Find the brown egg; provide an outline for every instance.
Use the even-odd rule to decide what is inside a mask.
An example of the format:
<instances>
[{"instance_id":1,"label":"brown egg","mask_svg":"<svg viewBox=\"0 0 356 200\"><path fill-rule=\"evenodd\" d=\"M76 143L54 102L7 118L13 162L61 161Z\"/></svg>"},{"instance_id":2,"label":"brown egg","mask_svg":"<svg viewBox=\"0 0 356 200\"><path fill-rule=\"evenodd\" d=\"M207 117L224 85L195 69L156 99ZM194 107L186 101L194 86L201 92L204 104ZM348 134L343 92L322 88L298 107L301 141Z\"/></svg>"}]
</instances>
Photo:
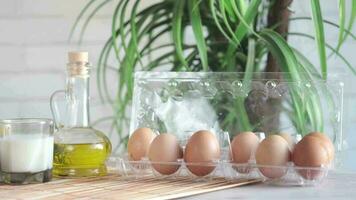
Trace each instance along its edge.
<instances>
[{"instance_id":1,"label":"brown egg","mask_svg":"<svg viewBox=\"0 0 356 200\"><path fill-rule=\"evenodd\" d=\"M280 136L286 140L288 144L291 151L292 151L295 145L295 141L294 139L290 134L286 133L279 133L279 137Z\"/></svg>"},{"instance_id":2,"label":"brown egg","mask_svg":"<svg viewBox=\"0 0 356 200\"><path fill-rule=\"evenodd\" d=\"M167 175L175 173L178 169L179 169L180 165L172 163L170 164L154 163L157 162L177 162L178 159L183 157L183 154L182 149L179 144L177 139L174 135L170 134L160 134L153 140L150 146L148 155L149 159L149 160L153 162L152 165L155 170L162 174Z\"/></svg>"},{"instance_id":3,"label":"brown egg","mask_svg":"<svg viewBox=\"0 0 356 200\"><path fill-rule=\"evenodd\" d=\"M318 132L312 132L307 135L307 137L313 136L311 137L317 137L321 139L324 143L326 146L328 153L328 163L331 163L333 161L334 157L334 146L330 139L325 134Z\"/></svg>"},{"instance_id":4,"label":"brown egg","mask_svg":"<svg viewBox=\"0 0 356 200\"><path fill-rule=\"evenodd\" d=\"M256 163L259 165L268 165L265 167L259 167L260 172L265 176L269 178L277 178L281 177L286 173L286 169L282 168L287 165L287 164L290 159L290 152L287 141L278 135L271 135L262 141L259 145L257 149L255 157L256 157ZM266 167L271 166L273 167Z\"/></svg>"},{"instance_id":5,"label":"brown egg","mask_svg":"<svg viewBox=\"0 0 356 200\"><path fill-rule=\"evenodd\" d=\"M156 136L154 132L149 128L139 128L133 132L129 139L127 148L128 148L129 159L136 161L143 159L141 158L147 157L150 145L152 141L155 137Z\"/></svg>"},{"instance_id":6,"label":"brown egg","mask_svg":"<svg viewBox=\"0 0 356 200\"><path fill-rule=\"evenodd\" d=\"M218 141L215 136L215 135L210 132L205 130L202 130L195 133L190 137L186 146L184 156L184 160L187 164L188 170L197 176L204 176L210 174L214 170L216 166L214 165L213 161L220 159L220 149ZM203 166L199 165L199 163L204 164L209 166ZM194 166L194 163L198 163L196 164Z\"/></svg>"},{"instance_id":7,"label":"brown egg","mask_svg":"<svg viewBox=\"0 0 356 200\"><path fill-rule=\"evenodd\" d=\"M235 163L239 164L244 163L248 163L248 162L251 157L251 156L255 151L259 143L259 138L252 132L242 132L235 136L231 143L232 151L232 162ZM237 166L239 167L234 167L238 172L243 173L247 173L250 171L250 167L246 166Z\"/></svg>"},{"instance_id":8,"label":"brown egg","mask_svg":"<svg viewBox=\"0 0 356 200\"><path fill-rule=\"evenodd\" d=\"M323 141L323 140L318 137L314 137L310 136L308 137L304 137L295 147L293 153L293 160L294 164L298 167L320 167L327 164L328 162L328 151ZM315 179L322 175L322 171L321 171L317 169L312 170L310 169L297 169L297 172L302 176L307 179Z\"/></svg>"}]
</instances>

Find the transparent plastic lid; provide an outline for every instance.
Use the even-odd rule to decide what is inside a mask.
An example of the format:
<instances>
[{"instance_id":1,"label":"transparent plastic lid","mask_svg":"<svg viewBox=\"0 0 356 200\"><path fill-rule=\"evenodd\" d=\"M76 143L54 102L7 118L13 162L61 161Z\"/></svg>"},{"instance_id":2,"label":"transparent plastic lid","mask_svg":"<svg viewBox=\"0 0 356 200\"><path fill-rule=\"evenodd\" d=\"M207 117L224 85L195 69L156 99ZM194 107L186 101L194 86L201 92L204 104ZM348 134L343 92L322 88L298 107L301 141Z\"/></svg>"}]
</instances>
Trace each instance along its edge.
<instances>
[{"instance_id":1,"label":"transparent plastic lid","mask_svg":"<svg viewBox=\"0 0 356 200\"><path fill-rule=\"evenodd\" d=\"M266 135L280 133L288 133L296 138L300 138L313 131L323 132L332 140L335 146L336 153L341 151L343 142L342 127L343 84L340 80L326 81L319 79L302 79L286 73L257 73L249 74L228 72L136 72L135 77L130 133L140 127L148 127L159 133L169 133L174 134L182 141L186 140L190 135L199 130L209 130L218 135L228 134L231 139L238 133L244 131L262 132Z\"/></svg>"}]
</instances>

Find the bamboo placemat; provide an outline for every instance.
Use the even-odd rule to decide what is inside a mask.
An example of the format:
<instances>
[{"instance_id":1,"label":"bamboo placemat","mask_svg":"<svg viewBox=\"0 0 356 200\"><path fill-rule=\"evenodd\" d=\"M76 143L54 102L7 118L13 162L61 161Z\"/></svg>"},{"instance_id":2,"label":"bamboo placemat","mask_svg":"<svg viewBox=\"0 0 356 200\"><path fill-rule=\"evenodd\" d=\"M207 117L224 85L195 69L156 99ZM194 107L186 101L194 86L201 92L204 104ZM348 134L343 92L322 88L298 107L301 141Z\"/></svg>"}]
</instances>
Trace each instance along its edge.
<instances>
[{"instance_id":1,"label":"bamboo placemat","mask_svg":"<svg viewBox=\"0 0 356 200\"><path fill-rule=\"evenodd\" d=\"M16 186L12 185L0 185L0 199L44 199L48 200L55 199L115 199L119 200L126 199L133 199L138 200L142 199L161 200L178 198L215 191L255 183L260 181L252 179L250 180L242 179L238 181L230 182L223 179L217 179L206 182L196 182L189 178L180 178L168 180L158 180L151 177L142 177L138 179L125 179L117 175L109 175L111 176L93 178L75 179L65 179L55 180L48 183Z\"/></svg>"}]
</instances>

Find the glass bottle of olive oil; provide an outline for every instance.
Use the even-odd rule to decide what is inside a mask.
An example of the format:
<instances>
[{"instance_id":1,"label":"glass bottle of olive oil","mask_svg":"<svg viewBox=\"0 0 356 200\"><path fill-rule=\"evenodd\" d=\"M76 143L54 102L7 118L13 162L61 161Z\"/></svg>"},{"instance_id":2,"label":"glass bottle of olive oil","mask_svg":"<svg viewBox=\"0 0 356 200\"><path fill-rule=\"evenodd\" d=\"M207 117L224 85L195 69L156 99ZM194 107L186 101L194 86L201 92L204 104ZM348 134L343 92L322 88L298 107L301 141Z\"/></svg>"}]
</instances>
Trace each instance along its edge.
<instances>
[{"instance_id":1,"label":"glass bottle of olive oil","mask_svg":"<svg viewBox=\"0 0 356 200\"><path fill-rule=\"evenodd\" d=\"M53 174L58 177L78 177L99 176L106 175L107 171L105 162L111 151L111 144L108 138L101 132L92 128L89 121L89 79L90 65L88 61L88 52L71 52L68 54L69 60L67 67L67 77L65 90L57 91L51 96L51 110L58 129L54 136L55 140L54 147Z\"/></svg>"}]
</instances>

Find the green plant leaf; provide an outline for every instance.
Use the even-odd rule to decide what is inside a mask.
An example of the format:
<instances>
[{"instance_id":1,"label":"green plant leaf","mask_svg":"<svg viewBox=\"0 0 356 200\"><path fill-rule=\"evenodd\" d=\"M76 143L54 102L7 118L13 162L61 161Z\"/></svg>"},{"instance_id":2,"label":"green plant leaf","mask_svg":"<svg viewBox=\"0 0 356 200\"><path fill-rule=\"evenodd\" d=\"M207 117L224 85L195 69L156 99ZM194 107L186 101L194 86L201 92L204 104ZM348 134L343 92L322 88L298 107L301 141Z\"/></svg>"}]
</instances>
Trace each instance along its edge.
<instances>
[{"instance_id":1,"label":"green plant leaf","mask_svg":"<svg viewBox=\"0 0 356 200\"><path fill-rule=\"evenodd\" d=\"M188 3L189 12L190 16L191 23L193 31L196 41L199 53L202 63L204 71L208 71L209 70L207 54L208 50L206 45L204 36L203 31L203 25L202 25L200 13L198 3L200 2L197 0L189 0Z\"/></svg>"},{"instance_id":2,"label":"green plant leaf","mask_svg":"<svg viewBox=\"0 0 356 200\"><path fill-rule=\"evenodd\" d=\"M131 38L129 43L128 44L126 53L122 63L122 73L120 73L121 78L125 84L121 84L119 86L120 96L124 96L125 98L129 97L130 98L132 96L133 76L134 69L136 65L137 61L137 55L135 55L136 50L134 45L133 43L133 39ZM165 26L167 24L168 20L164 20L166 21L159 22L156 24L150 24L144 28L142 32L140 33L139 38L142 38L149 29L150 31L150 26L155 27ZM124 85L128 88L126 88L126 92L125 94L121 93L125 90L123 90L123 85ZM144 23L147 18L142 18L142 23Z\"/></svg>"},{"instance_id":3,"label":"green plant leaf","mask_svg":"<svg viewBox=\"0 0 356 200\"><path fill-rule=\"evenodd\" d=\"M119 35L121 39L121 43L120 44L123 48L123 50L127 53L128 50L126 49L128 48L126 44L127 38L124 36L126 36L125 31L125 19L127 7L129 3L129 0L121 0L124 2L122 8L120 12L117 13L121 16L119 16L119 29L120 33ZM114 22L113 23L114 25Z\"/></svg>"},{"instance_id":4,"label":"green plant leaf","mask_svg":"<svg viewBox=\"0 0 356 200\"><path fill-rule=\"evenodd\" d=\"M349 26L345 27L346 22L346 9L345 0L339 0L339 25L340 23L339 32L339 36L338 43L336 49L336 50L338 53L342 45L345 41L349 35L353 36L351 32L353 26L355 22L356 16L356 1L352 0L351 3L351 13L348 25ZM353 37L354 39L356 38L354 37Z\"/></svg>"},{"instance_id":5,"label":"green plant leaf","mask_svg":"<svg viewBox=\"0 0 356 200\"><path fill-rule=\"evenodd\" d=\"M243 15L245 15L247 11L247 5L245 0L235 0L237 6L242 14Z\"/></svg>"},{"instance_id":6,"label":"green plant leaf","mask_svg":"<svg viewBox=\"0 0 356 200\"><path fill-rule=\"evenodd\" d=\"M325 80L327 77L327 62L325 44L325 40L324 27L322 13L319 0L311 0L310 3L311 1L312 18L314 23L315 35L318 48L320 64L321 69L322 73L322 76Z\"/></svg>"},{"instance_id":7,"label":"green plant leaf","mask_svg":"<svg viewBox=\"0 0 356 200\"><path fill-rule=\"evenodd\" d=\"M130 35L132 39L132 43L133 47L136 51L136 53L139 63L140 63L142 67L143 65L141 61L141 57L138 48L138 43L137 26L138 25L135 21L136 18L134 17L137 15L137 11L139 4L142 1L140 0L136 0L136 1L131 12L130 23L131 30L131 34Z\"/></svg>"},{"instance_id":8,"label":"green plant leaf","mask_svg":"<svg viewBox=\"0 0 356 200\"><path fill-rule=\"evenodd\" d=\"M228 41L234 44L236 44L234 40L229 36L223 28L222 25L219 20L217 16L217 10L214 5L215 1L216 0L209 0L210 10L212 14L212 16L217 27L220 31L225 37L226 39L227 37Z\"/></svg>"},{"instance_id":9,"label":"green plant leaf","mask_svg":"<svg viewBox=\"0 0 356 200\"><path fill-rule=\"evenodd\" d=\"M102 83L104 87L103 88L104 93L107 100L110 104L114 104L113 103L112 95L113 96L111 91L109 91L108 83L106 73L107 75L108 63L107 65L109 57L112 50L113 49L108 47L107 50L104 55L103 61L102 74L105 76L102 76ZM116 68L116 74L118 70ZM112 40L110 44L112 45ZM99 78L98 83L100 80Z\"/></svg>"},{"instance_id":10,"label":"green plant leaf","mask_svg":"<svg viewBox=\"0 0 356 200\"><path fill-rule=\"evenodd\" d=\"M258 13L258 9L261 3L261 0L252 0L248 8L244 17L242 17L238 10L236 6L233 6L234 11L239 18L241 22L240 23L237 27L235 33L234 31L234 35L239 44L244 37L245 37L249 30L254 31L249 27L253 22ZM231 62L229 62L229 61L233 59L234 52L236 51L236 46L230 44L228 47L226 54L226 61L228 61L228 67L233 67Z\"/></svg>"},{"instance_id":11,"label":"green plant leaf","mask_svg":"<svg viewBox=\"0 0 356 200\"><path fill-rule=\"evenodd\" d=\"M288 72L287 76L287 80L298 81L304 80L303 79L298 71L299 64L297 59L293 51L282 37L277 33L269 29L265 29L261 31L260 35L265 42L269 50L270 50L274 57L282 68L282 71ZM300 96L298 90L293 84L289 88L292 100L292 103L296 117L295 125L298 131L302 134L306 134L306 130L304 124L306 121L303 114L304 106ZM289 81L288 84L292 84Z\"/></svg>"},{"instance_id":12,"label":"green plant leaf","mask_svg":"<svg viewBox=\"0 0 356 200\"><path fill-rule=\"evenodd\" d=\"M343 39L344 39L344 42L350 34L355 22L356 18L356 1L354 0L350 1L352 2L351 9L351 13L349 23L347 27L348 28L344 30L347 31L347 35L346 33Z\"/></svg>"},{"instance_id":13,"label":"green plant leaf","mask_svg":"<svg viewBox=\"0 0 356 200\"><path fill-rule=\"evenodd\" d=\"M90 0L84 7L80 12L77 17L72 27L71 28L68 39L69 42L72 38L76 28L77 27L79 22L85 13L95 1L98 1L96 0Z\"/></svg>"},{"instance_id":14,"label":"green plant leaf","mask_svg":"<svg viewBox=\"0 0 356 200\"><path fill-rule=\"evenodd\" d=\"M88 25L91 20L99 10L103 7L109 2L112 0L105 0L102 2L96 7L95 8L90 14L85 21L81 29L80 35L79 38L79 45L83 44L82 43L82 39L83 41L84 34Z\"/></svg>"},{"instance_id":15,"label":"green plant leaf","mask_svg":"<svg viewBox=\"0 0 356 200\"><path fill-rule=\"evenodd\" d=\"M248 84L251 80L253 76L254 66L255 66L256 50L256 43L254 39L250 37L248 47L247 61L244 74L243 85L248 85Z\"/></svg>"},{"instance_id":16,"label":"green plant leaf","mask_svg":"<svg viewBox=\"0 0 356 200\"><path fill-rule=\"evenodd\" d=\"M320 108L321 102L320 103L321 98L319 94L319 93L326 97L329 105L329 109L333 110L335 107L334 100L330 97L332 96L326 85L322 84L318 84L318 87L319 85L321 91L317 91L314 86L311 86L309 94L306 98L311 100L305 102L308 104L308 109L314 111L314 115L312 117L311 113L313 112L308 112L309 118L314 122L311 122L312 126L314 129L322 132L324 127L323 122L323 109ZM294 52L300 62L300 65L304 72L308 73L310 77L316 77L317 80L322 80L321 76L314 65L299 51L297 49L293 49Z\"/></svg>"},{"instance_id":17,"label":"green plant leaf","mask_svg":"<svg viewBox=\"0 0 356 200\"><path fill-rule=\"evenodd\" d=\"M137 52L133 38L130 38L126 48L125 50L124 48L125 54L122 61L120 64L121 65L119 74L120 76L118 87L118 93L120 97L124 97L125 99L132 96L133 74L138 58ZM165 19L162 21L157 22L157 24L153 23L149 23L143 28L138 37L137 40L140 40L152 27L156 27L165 26L169 20ZM142 26L140 25L145 24L145 21L149 19L143 15L137 22L137 26ZM124 90L124 86L126 86L126 90ZM121 34L124 32L118 32ZM123 38L122 35L121 38Z\"/></svg>"},{"instance_id":18,"label":"green plant leaf","mask_svg":"<svg viewBox=\"0 0 356 200\"><path fill-rule=\"evenodd\" d=\"M356 69L354 69L350 62L341 54L338 52L337 51L337 50L327 43L325 43L325 46L338 56L348 67L356 76ZM310 35L304 33L290 32L287 34L289 35L302 36L310 39L315 40L316 38Z\"/></svg>"},{"instance_id":19,"label":"green plant leaf","mask_svg":"<svg viewBox=\"0 0 356 200\"><path fill-rule=\"evenodd\" d=\"M115 56L118 62L121 63L120 55L120 51L116 42L118 33L119 32L122 33L122 31L123 27L120 27L118 32L117 29L116 27L118 15L122 6L124 2L125 1L120 1L117 5L114 11L112 19L111 35L113 43L112 44L113 47L115 52Z\"/></svg>"},{"instance_id":20,"label":"green plant leaf","mask_svg":"<svg viewBox=\"0 0 356 200\"><path fill-rule=\"evenodd\" d=\"M116 121L113 121L113 126L119 134L120 138L125 138L121 133L123 125L127 122L126 115L126 108L132 95L132 77L133 70L135 66L136 61L136 57L131 57L134 54L128 53L124 55L124 59L119 62L120 66L118 74L119 78L118 85L118 90L116 100L113 106L113 110L115 110ZM151 12L156 13L155 11L160 9L162 5L160 4L158 5L150 6L138 14L138 20L136 25L140 26L148 19L147 15ZM157 24L153 23L147 23L146 25L140 33L138 38L141 38L147 31L151 31L155 27L159 27L168 23L166 19L165 21L157 22ZM116 36L116 35L125 34L124 37L131 32L126 32L126 33L119 28L112 34ZM134 46L132 40L129 41L126 51L131 51L135 49L131 48ZM104 61L103 66L102 75L105 79L106 69L106 61ZM104 90L107 94L107 90L106 79L104 82ZM129 25L129 21L124 23L122 29ZM165 12L156 14L159 15L165 15ZM118 53L122 47L122 44L118 49ZM131 56L125 56L130 54ZM160 19L161 17L157 17Z\"/></svg>"},{"instance_id":21,"label":"green plant leaf","mask_svg":"<svg viewBox=\"0 0 356 200\"><path fill-rule=\"evenodd\" d=\"M294 49L293 50L300 64L300 72L303 73L307 74L308 79L304 80L305 89L303 91L304 95L303 96L303 100L305 107L310 123L311 129L314 131L318 131L323 132L324 127L323 118L323 109L321 109L321 106L320 97L316 88L313 84L309 83L315 80L312 78L318 77L319 80L322 80L322 78L318 73L316 76L312 73L310 72L315 72L314 70L315 68L305 57ZM316 85L318 86L321 84L317 83Z\"/></svg>"},{"instance_id":22,"label":"green plant leaf","mask_svg":"<svg viewBox=\"0 0 356 200\"><path fill-rule=\"evenodd\" d=\"M220 6L219 7L221 16L226 28L227 28L228 32L232 35L232 37L237 45L238 43L239 45L239 40L237 39L231 26L229 23L228 16L226 14L226 7L227 7L225 3L224 5L224 1L218 1Z\"/></svg>"},{"instance_id":23,"label":"green plant leaf","mask_svg":"<svg viewBox=\"0 0 356 200\"><path fill-rule=\"evenodd\" d=\"M344 40L345 26L346 9L345 0L340 0L338 1L339 5L339 28L338 43L336 49L338 52Z\"/></svg>"},{"instance_id":24,"label":"green plant leaf","mask_svg":"<svg viewBox=\"0 0 356 200\"><path fill-rule=\"evenodd\" d=\"M243 38L249 31L258 37L258 36L255 32L252 27L250 27L258 13L258 9L261 4L262 0L252 0L247 10L245 15L243 16L238 9L235 3L232 7L236 15L240 20L240 23L237 28L235 32L235 36L240 42Z\"/></svg>"},{"instance_id":25,"label":"green plant leaf","mask_svg":"<svg viewBox=\"0 0 356 200\"><path fill-rule=\"evenodd\" d=\"M172 26L172 35L173 41L176 47L176 53L179 60L186 69L188 69L189 68L186 61L184 57L182 46L182 21L184 10L185 4L185 0L181 0L179 1L175 1L174 9L173 13Z\"/></svg>"},{"instance_id":26,"label":"green plant leaf","mask_svg":"<svg viewBox=\"0 0 356 200\"><path fill-rule=\"evenodd\" d=\"M112 39L110 38L105 44L100 54L97 65L97 86L99 91L99 95L102 102L105 102L105 99L109 101L110 102L112 102L110 95L109 95L104 91L108 91L107 90L105 86L105 72L104 74L105 68L105 58L109 52L111 48L110 47L112 44Z\"/></svg>"},{"instance_id":27,"label":"green plant leaf","mask_svg":"<svg viewBox=\"0 0 356 200\"><path fill-rule=\"evenodd\" d=\"M255 40L253 39L249 39L248 50L247 62L246 64L245 71L243 79L243 85L246 87L250 82L252 78L253 71L255 63ZM237 108L239 112L240 120L241 131L252 131L252 129L244 103L245 101L245 97L243 97L239 96L238 98L237 96ZM243 90L247 91L250 89L246 88Z\"/></svg>"},{"instance_id":28,"label":"green plant leaf","mask_svg":"<svg viewBox=\"0 0 356 200\"><path fill-rule=\"evenodd\" d=\"M302 68L303 66L305 70L309 75L311 77L316 77L318 79L322 79L322 77L321 75L315 66L299 51L297 49L293 48L293 50L298 59L298 60L301 64Z\"/></svg>"},{"instance_id":29,"label":"green plant leaf","mask_svg":"<svg viewBox=\"0 0 356 200\"><path fill-rule=\"evenodd\" d=\"M233 15L232 4L236 3L233 1L235 0L230 1L232 0L220 0L221 2L224 6L224 8L227 12L230 17L228 20L229 20L236 23L237 22L237 18Z\"/></svg>"},{"instance_id":30,"label":"green plant leaf","mask_svg":"<svg viewBox=\"0 0 356 200\"><path fill-rule=\"evenodd\" d=\"M325 20L323 20L324 23L332 26L339 29L341 27L335 23L328 20L323 19ZM290 18L290 21L301 20L312 20L312 18L310 17L296 17L294 18ZM355 35L350 31L346 29L345 30L346 34L344 35L347 35L351 37L352 37L352 39L356 40L356 35ZM356 11L356 8L355 9Z\"/></svg>"},{"instance_id":31,"label":"green plant leaf","mask_svg":"<svg viewBox=\"0 0 356 200\"><path fill-rule=\"evenodd\" d=\"M281 70L285 72L289 72L291 77L287 79L298 81L302 80L302 78L298 72L298 62L292 50L283 38L282 36L277 33L273 31L268 29L265 29L260 32L260 35L266 43L269 49L277 60L280 62Z\"/></svg>"}]
</instances>

